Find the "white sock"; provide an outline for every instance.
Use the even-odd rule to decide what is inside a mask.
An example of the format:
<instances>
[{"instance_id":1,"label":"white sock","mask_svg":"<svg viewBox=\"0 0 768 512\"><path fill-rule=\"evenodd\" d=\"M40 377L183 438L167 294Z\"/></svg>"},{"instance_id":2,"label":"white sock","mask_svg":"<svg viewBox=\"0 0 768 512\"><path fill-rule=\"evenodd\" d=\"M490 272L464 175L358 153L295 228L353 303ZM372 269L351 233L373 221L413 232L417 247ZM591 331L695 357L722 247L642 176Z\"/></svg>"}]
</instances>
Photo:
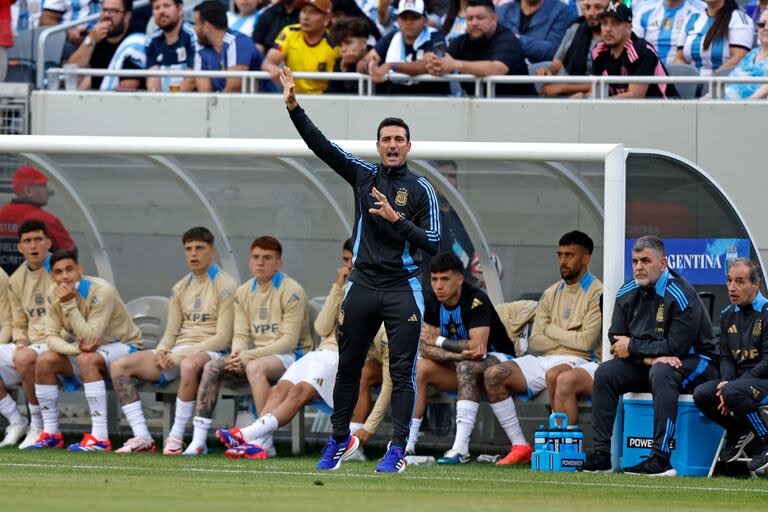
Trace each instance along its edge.
<instances>
[{"instance_id":1,"label":"white sock","mask_svg":"<svg viewBox=\"0 0 768 512\"><path fill-rule=\"evenodd\" d=\"M258 419L251 425L240 430L243 436L246 441L250 442L269 435L277 429L279 425L276 417L269 413Z\"/></svg>"},{"instance_id":2,"label":"white sock","mask_svg":"<svg viewBox=\"0 0 768 512\"><path fill-rule=\"evenodd\" d=\"M191 421L194 411L195 401L184 402L177 397L176 404L175 417L173 425L168 437L172 437L183 440L187 424Z\"/></svg>"},{"instance_id":3,"label":"white sock","mask_svg":"<svg viewBox=\"0 0 768 512\"><path fill-rule=\"evenodd\" d=\"M350 425L350 432L353 434L358 430L364 427L364 425L363 423L351 422Z\"/></svg>"},{"instance_id":4,"label":"white sock","mask_svg":"<svg viewBox=\"0 0 768 512\"><path fill-rule=\"evenodd\" d=\"M145 418L143 414L141 400L124 405L122 408L124 414L131 427L134 437L137 437L147 439L151 439L151 435L147 427Z\"/></svg>"},{"instance_id":5,"label":"white sock","mask_svg":"<svg viewBox=\"0 0 768 512\"><path fill-rule=\"evenodd\" d=\"M42 413L40 405L36 405L28 404L28 409L30 413L30 428L34 430L43 431L43 424Z\"/></svg>"},{"instance_id":6,"label":"white sock","mask_svg":"<svg viewBox=\"0 0 768 512\"><path fill-rule=\"evenodd\" d=\"M49 434L60 434L59 419L57 405L59 392L57 385L49 385L35 384L35 392L41 407L43 422L43 431Z\"/></svg>"},{"instance_id":7,"label":"white sock","mask_svg":"<svg viewBox=\"0 0 768 512\"><path fill-rule=\"evenodd\" d=\"M26 418L22 415L15 402L10 395L6 395L0 402L0 414L6 418L8 422L12 425L26 424Z\"/></svg>"},{"instance_id":8,"label":"white sock","mask_svg":"<svg viewBox=\"0 0 768 512\"><path fill-rule=\"evenodd\" d=\"M458 400L456 407L456 435L452 449L464 454L469 452L469 442L471 434L474 428L479 405L477 402L466 400Z\"/></svg>"},{"instance_id":9,"label":"white sock","mask_svg":"<svg viewBox=\"0 0 768 512\"><path fill-rule=\"evenodd\" d=\"M102 380L89 383L84 383L84 390L90 409L92 425L91 433L97 440L105 441L109 438L107 422L107 399L105 382Z\"/></svg>"},{"instance_id":10,"label":"white sock","mask_svg":"<svg viewBox=\"0 0 768 512\"><path fill-rule=\"evenodd\" d=\"M516 413L515 405L512 398L510 397L498 403L492 403L491 407L500 424L505 431L512 445L521 445L528 444L522 432Z\"/></svg>"},{"instance_id":11,"label":"white sock","mask_svg":"<svg viewBox=\"0 0 768 512\"><path fill-rule=\"evenodd\" d=\"M412 418L410 428L408 440L406 448L406 452L415 452L415 449L418 438L420 428L423 418Z\"/></svg>"},{"instance_id":12,"label":"white sock","mask_svg":"<svg viewBox=\"0 0 768 512\"><path fill-rule=\"evenodd\" d=\"M191 445L199 447L205 447L207 444L207 437L213 419L196 416L193 419L193 437Z\"/></svg>"}]
</instances>

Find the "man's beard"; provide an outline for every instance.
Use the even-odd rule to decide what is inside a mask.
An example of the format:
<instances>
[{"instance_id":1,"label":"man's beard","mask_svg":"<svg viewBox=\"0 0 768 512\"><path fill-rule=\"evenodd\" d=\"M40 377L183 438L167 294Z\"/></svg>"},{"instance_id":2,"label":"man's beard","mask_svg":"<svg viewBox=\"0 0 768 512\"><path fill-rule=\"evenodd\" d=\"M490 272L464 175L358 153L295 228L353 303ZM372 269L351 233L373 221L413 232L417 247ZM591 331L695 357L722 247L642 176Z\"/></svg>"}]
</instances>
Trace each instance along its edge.
<instances>
[{"instance_id":1,"label":"man's beard","mask_svg":"<svg viewBox=\"0 0 768 512\"><path fill-rule=\"evenodd\" d=\"M124 31L125 27L125 23L126 22L122 21L120 23L113 25L110 31L108 32L107 37L110 38L115 37L122 34Z\"/></svg>"},{"instance_id":2,"label":"man's beard","mask_svg":"<svg viewBox=\"0 0 768 512\"><path fill-rule=\"evenodd\" d=\"M162 24L156 20L156 22L159 28L166 32L172 31L174 29L178 26L181 19L182 18L177 18L179 19L172 20L164 24Z\"/></svg>"}]
</instances>

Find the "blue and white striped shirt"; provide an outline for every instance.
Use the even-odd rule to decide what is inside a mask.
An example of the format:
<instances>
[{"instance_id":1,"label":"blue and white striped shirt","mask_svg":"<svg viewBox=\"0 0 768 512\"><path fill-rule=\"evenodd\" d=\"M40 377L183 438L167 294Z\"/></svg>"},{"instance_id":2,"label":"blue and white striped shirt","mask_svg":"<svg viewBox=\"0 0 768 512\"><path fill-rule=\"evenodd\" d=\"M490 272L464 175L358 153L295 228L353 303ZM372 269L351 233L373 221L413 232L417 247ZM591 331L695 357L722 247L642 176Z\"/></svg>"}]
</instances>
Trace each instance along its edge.
<instances>
[{"instance_id":1,"label":"blue and white striped shirt","mask_svg":"<svg viewBox=\"0 0 768 512\"><path fill-rule=\"evenodd\" d=\"M101 10L101 3L97 0L43 0L41 9L54 11L62 13L62 23L66 23L72 21L77 21L92 14L98 14Z\"/></svg>"},{"instance_id":2,"label":"blue and white striped shirt","mask_svg":"<svg viewBox=\"0 0 768 512\"><path fill-rule=\"evenodd\" d=\"M255 11L253 14L246 16L241 16L231 11L227 12L228 26L229 30L236 32L239 32L250 38L257 23L262 13L267 7Z\"/></svg>"},{"instance_id":3,"label":"blue and white striped shirt","mask_svg":"<svg viewBox=\"0 0 768 512\"><path fill-rule=\"evenodd\" d=\"M123 69L126 61L132 61L134 65L141 69L145 68L146 59L145 48L145 34L135 33L127 36L118 47L113 56L107 68L110 70L118 70ZM120 76L107 76L101 81L100 91L113 91L118 85L120 80Z\"/></svg>"},{"instance_id":4,"label":"blue and white striped shirt","mask_svg":"<svg viewBox=\"0 0 768 512\"><path fill-rule=\"evenodd\" d=\"M633 30L637 36L643 38L655 47L662 62L666 65L672 64L675 60L677 49L677 44L685 30L685 22L690 13L700 13L706 8L705 4L699 0L685 0L675 8L670 8L664 0L653 2L644 2L637 9L633 18Z\"/></svg>"},{"instance_id":5,"label":"blue and white striped shirt","mask_svg":"<svg viewBox=\"0 0 768 512\"><path fill-rule=\"evenodd\" d=\"M704 49L704 40L708 31L714 22L714 18L709 16L704 12L690 14L686 21L685 30L678 42L678 47L683 49L685 61L696 67L702 76L709 76L731 57L730 46L736 46L751 49L754 37L754 28L752 22L742 10L733 10L729 24L728 39L714 39L709 48Z\"/></svg>"},{"instance_id":6,"label":"blue and white striped shirt","mask_svg":"<svg viewBox=\"0 0 768 512\"><path fill-rule=\"evenodd\" d=\"M147 69L157 66L160 70L178 70L193 69L197 47L197 36L192 26L187 22L183 22L177 42L169 46L165 38L164 32L160 29L146 37L146 65ZM169 91L172 84L179 84L183 81L181 77L161 77L161 91Z\"/></svg>"}]
</instances>

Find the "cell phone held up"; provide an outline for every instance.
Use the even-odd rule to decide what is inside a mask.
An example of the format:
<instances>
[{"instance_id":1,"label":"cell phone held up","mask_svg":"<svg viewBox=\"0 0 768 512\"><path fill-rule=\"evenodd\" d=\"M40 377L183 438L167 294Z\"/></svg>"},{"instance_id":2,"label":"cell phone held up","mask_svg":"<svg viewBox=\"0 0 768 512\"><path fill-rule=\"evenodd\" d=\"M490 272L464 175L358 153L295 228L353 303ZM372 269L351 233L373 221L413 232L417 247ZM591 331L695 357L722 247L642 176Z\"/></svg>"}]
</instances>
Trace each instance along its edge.
<instances>
[{"instance_id":1,"label":"cell phone held up","mask_svg":"<svg viewBox=\"0 0 768 512\"><path fill-rule=\"evenodd\" d=\"M438 58L442 58L445 57L446 53L446 45L444 41L438 41L433 44L433 51Z\"/></svg>"}]
</instances>

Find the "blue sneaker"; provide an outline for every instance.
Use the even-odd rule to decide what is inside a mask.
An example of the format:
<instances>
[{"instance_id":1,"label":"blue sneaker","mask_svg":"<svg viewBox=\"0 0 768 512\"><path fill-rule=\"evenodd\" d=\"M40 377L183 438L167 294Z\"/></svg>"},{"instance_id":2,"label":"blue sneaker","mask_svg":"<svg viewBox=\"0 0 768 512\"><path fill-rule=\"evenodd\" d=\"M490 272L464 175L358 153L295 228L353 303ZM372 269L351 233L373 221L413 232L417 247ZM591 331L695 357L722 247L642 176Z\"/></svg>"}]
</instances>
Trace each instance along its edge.
<instances>
[{"instance_id":1,"label":"blue sneaker","mask_svg":"<svg viewBox=\"0 0 768 512\"><path fill-rule=\"evenodd\" d=\"M437 464L441 464L452 465L468 463L470 460L470 453L461 453L453 449L451 449L445 452L444 456L437 460Z\"/></svg>"},{"instance_id":2,"label":"blue sneaker","mask_svg":"<svg viewBox=\"0 0 768 512\"><path fill-rule=\"evenodd\" d=\"M377 466L374 472L393 473L400 473L404 471L406 466L406 462L404 458L404 453L402 448L395 446L390 446L381 462Z\"/></svg>"},{"instance_id":3,"label":"blue sneaker","mask_svg":"<svg viewBox=\"0 0 768 512\"><path fill-rule=\"evenodd\" d=\"M35 443L24 449L32 450L51 448L63 448L63 439L61 434L50 434L43 432L39 437Z\"/></svg>"},{"instance_id":4,"label":"blue sneaker","mask_svg":"<svg viewBox=\"0 0 768 512\"><path fill-rule=\"evenodd\" d=\"M343 461L349 458L356 452L360 445L360 443L357 437L350 435L346 442L342 443L337 443L331 436L328 442L324 447L321 459L315 467L319 470L334 470L338 469Z\"/></svg>"},{"instance_id":5,"label":"blue sneaker","mask_svg":"<svg viewBox=\"0 0 768 512\"><path fill-rule=\"evenodd\" d=\"M96 439L92 434L88 433L84 435L82 442L69 445L66 451L85 452L107 452L112 451L111 442L108 440L103 441Z\"/></svg>"},{"instance_id":6,"label":"blue sneaker","mask_svg":"<svg viewBox=\"0 0 768 512\"><path fill-rule=\"evenodd\" d=\"M247 444L243 437L240 429L235 427L231 429L219 429L216 431L216 435L223 444L228 448L232 448Z\"/></svg>"}]
</instances>

